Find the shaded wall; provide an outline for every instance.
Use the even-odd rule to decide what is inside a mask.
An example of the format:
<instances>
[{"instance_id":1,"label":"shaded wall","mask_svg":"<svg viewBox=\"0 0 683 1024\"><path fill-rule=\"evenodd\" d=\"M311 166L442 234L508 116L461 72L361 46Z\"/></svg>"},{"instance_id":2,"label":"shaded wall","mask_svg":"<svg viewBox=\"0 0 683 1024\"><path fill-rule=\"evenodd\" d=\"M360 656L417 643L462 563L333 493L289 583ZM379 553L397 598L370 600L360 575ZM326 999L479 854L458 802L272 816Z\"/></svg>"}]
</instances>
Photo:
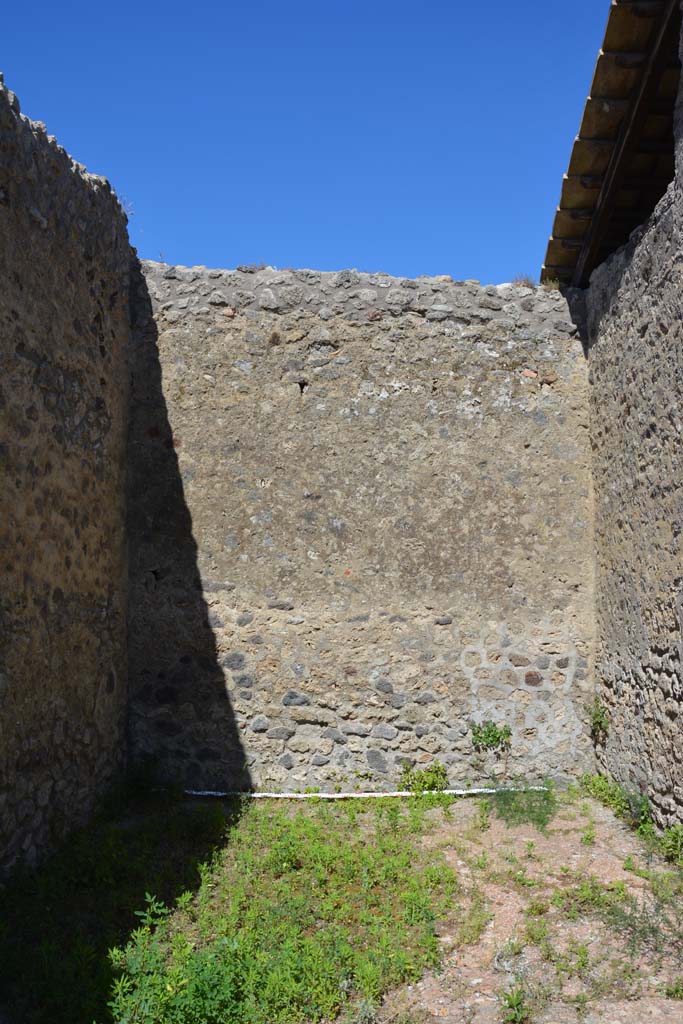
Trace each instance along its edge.
<instances>
[{"instance_id":1,"label":"shaded wall","mask_svg":"<svg viewBox=\"0 0 683 1024\"><path fill-rule=\"evenodd\" d=\"M143 267L152 310L136 333L135 356L144 402L135 397L130 450L138 469L131 499L130 665L132 743L139 756L156 756L163 774L193 786L232 786L241 775L240 737L254 786L393 787L404 762L445 761L453 783L502 774L567 777L592 763L585 708L591 689L589 658L592 634L592 540L586 363L565 303L558 293L507 286L487 288L443 278L408 280L345 271L338 274L246 268L230 272L144 263ZM512 743L508 762L474 752L470 722L488 719L512 726ZM157 457L181 475L181 491L154 483ZM175 534L179 500L185 519Z\"/></svg>"},{"instance_id":2,"label":"shaded wall","mask_svg":"<svg viewBox=\"0 0 683 1024\"><path fill-rule=\"evenodd\" d=\"M202 582L198 564L198 549L179 465L178 448L181 443L170 422L159 354L158 332L144 275L137 262L133 267L131 286L130 409L127 476L127 530L129 541L129 605L128 656L135 679L135 712L132 716L135 759L164 778L192 787L208 775L214 786L250 790L251 781L225 681L227 670L219 660L213 620L205 596L222 591L223 581ZM199 429L212 430L210 416Z\"/></svg>"},{"instance_id":3,"label":"shaded wall","mask_svg":"<svg viewBox=\"0 0 683 1024\"><path fill-rule=\"evenodd\" d=\"M124 496L128 248L125 218L106 180L87 175L43 129L20 115L17 99L0 85L0 553L2 560L2 589L0 595L0 870L23 857L33 860L39 848L90 813L95 796L124 762L124 725L126 696Z\"/></svg>"},{"instance_id":4,"label":"shaded wall","mask_svg":"<svg viewBox=\"0 0 683 1024\"><path fill-rule=\"evenodd\" d=\"M597 587L596 592L597 634L596 672L600 696L609 713L610 725L606 742L598 748L602 764L621 784L649 795L661 826L683 820L683 681L681 673L681 631L683 627L683 416L683 236L681 229L683 210L679 159L677 177L645 226L633 234L631 242L594 272L587 295L590 337L591 411L596 510Z\"/></svg>"}]
</instances>

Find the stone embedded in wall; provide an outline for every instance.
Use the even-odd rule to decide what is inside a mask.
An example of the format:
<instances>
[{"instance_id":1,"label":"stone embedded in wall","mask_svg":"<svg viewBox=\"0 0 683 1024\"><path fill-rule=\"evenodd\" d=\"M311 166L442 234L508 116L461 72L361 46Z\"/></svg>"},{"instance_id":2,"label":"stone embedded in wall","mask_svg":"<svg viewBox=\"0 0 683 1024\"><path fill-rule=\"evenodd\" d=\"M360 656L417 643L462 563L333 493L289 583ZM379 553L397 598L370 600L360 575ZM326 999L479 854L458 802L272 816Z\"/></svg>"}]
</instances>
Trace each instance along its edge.
<instances>
[{"instance_id":1,"label":"stone embedded in wall","mask_svg":"<svg viewBox=\"0 0 683 1024\"><path fill-rule=\"evenodd\" d=\"M256 787L391 788L405 763L445 762L453 783L509 772L532 778L571 776L592 763L585 714L591 686L588 663L592 636L591 489L589 471L586 362L565 302L557 292L429 278L408 280L348 271L207 270L145 263L135 305L130 500L130 662L133 743L138 756L156 757L160 773L194 787L231 788L244 779ZM481 763L473 751L470 722L490 719L511 724L513 735L509 759Z\"/></svg>"},{"instance_id":2,"label":"stone embedded in wall","mask_svg":"<svg viewBox=\"0 0 683 1024\"><path fill-rule=\"evenodd\" d=\"M22 117L15 95L0 85L0 543L3 579L0 617L0 873L21 859L34 860L41 849L89 814L95 798L123 764L126 691L124 498L129 249L125 218L106 180L86 174L39 124Z\"/></svg>"}]
</instances>

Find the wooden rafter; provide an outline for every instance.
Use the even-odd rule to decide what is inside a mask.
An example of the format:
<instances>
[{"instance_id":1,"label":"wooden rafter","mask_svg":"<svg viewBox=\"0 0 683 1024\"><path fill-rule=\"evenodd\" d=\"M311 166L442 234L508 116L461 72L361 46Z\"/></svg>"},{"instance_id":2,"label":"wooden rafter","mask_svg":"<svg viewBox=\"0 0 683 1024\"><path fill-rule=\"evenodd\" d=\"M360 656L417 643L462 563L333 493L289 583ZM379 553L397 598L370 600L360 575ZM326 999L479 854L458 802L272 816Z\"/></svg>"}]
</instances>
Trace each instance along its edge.
<instances>
[{"instance_id":1,"label":"wooden rafter","mask_svg":"<svg viewBox=\"0 0 683 1024\"><path fill-rule=\"evenodd\" d=\"M593 82L593 94L588 98L580 132L574 147L541 277L543 281L555 276L567 281L570 270L572 284L585 286L592 270L609 253L625 242L633 229L647 218L673 176L673 113L679 80L678 39L680 32L680 0L612 0L603 49L599 55ZM582 223L585 230L567 227L569 219Z\"/></svg>"}]
</instances>

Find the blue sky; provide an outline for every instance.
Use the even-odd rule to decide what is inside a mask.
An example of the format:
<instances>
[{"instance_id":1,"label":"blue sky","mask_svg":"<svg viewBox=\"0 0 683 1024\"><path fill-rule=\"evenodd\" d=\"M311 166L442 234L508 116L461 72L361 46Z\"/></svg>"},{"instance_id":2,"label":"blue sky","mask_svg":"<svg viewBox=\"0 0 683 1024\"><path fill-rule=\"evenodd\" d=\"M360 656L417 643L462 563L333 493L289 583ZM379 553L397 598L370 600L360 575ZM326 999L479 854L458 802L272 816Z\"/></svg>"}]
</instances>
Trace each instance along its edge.
<instances>
[{"instance_id":1,"label":"blue sky","mask_svg":"<svg viewBox=\"0 0 683 1024\"><path fill-rule=\"evenodd\" d=\"M442 274L499 283L523 272L538 276L572 142L577 130L608 13L609 0L488 0L437 0L421 4L399 0L267 0L179 3L174 0L125 0L105 5L37 0L28 7L11 3L3 13L0 66L28 116L43 121L73 156L94 172L105 174L132 210L130 236L142 257L176 263L229 267L246 262L329 270L352 267L401 275Z\"/></svg>"}]
</instances>

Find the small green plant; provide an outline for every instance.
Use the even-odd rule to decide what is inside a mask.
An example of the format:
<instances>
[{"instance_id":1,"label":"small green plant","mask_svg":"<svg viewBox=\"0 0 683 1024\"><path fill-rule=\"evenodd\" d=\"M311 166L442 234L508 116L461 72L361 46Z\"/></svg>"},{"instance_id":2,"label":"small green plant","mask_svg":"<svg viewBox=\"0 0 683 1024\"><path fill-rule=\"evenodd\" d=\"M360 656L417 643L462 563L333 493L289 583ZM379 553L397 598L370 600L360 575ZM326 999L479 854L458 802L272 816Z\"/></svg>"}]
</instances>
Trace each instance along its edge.
<instances>
[{"instance_id":1,"label":"small green plant","mask_svg":"<svg viewBox=\"0 0 683 1024\"><path fill-rule=\"evenodd\" d=\"M506 1024L527 1024L531 1019L531 1008L528 1001L527 993L521 981L517 980L513 986L501 994L501 1003L503 1010L501 1019Z\"/></svg>"},{"instance_id":2,"label":"small green plant","mask_svg":"<svg viewBox=\"0 0 683 1024\"><path fill-rule=\"evenodd\" d=\"M585 792L613 811L617 817L622 818L644 838L648 838L655 834L649 802L646 796L637 792L628 791L607 776L586 774L581 778L581 785Z\"/></svg>"},{"instance_id":3,"label":"small green plant","mask_svg":"<svg viewBox=\"0 0 683 1024\"><path fill-rule=\"evenodd\" d=\"M678 865L683 866L683 824L678 824L664 831L661 840L661 848L664 855L667 859Z\"/></svg>"},{"instance_id":4,"label":"small green plant","mask_svg":"<svg viewBox=\"0 0 683 1024\"><path fill-rule=\"evenodd\" d=\"M595 743L604 744L608 735L610 722L606 707L596 694L591 705L588 706L591 737Z\"/></svg>"},{"instance_id":5,"label":"small green plant","mask_svg":"<svg viewBox=\"0 0 683 1024\"><path fill-rule=\"evenodd\" d=\"M481 723L471 723L472 739L474 748L477 752L488 751L496 752L510 750L512 731L509 725L500 726L490 720Z\"/></svg>"},{"instance_id":6,"label":"small green plant","mask_svg":"<svg viewBox=\"0 0 683 1024\"><path fill-rule=\"evenodd\" d=\"M557 278L546 278L542 283L543 289L547 291L559 291L561 288L561 281Z\"/></svg>"},{"instance_id":7,"label":"small green plant","mask_svg":"<svg viewBox=\"0 0 683 1024\"><path fill-rule=\"evenodd\" d=\"M549 905L547 901L543 900L532 900L528 905L525 911L525 914L530 917L539 917L545 915L549 909Z\"/></svg>"},{"instance_id":8,"label":"small green plant","mask_svg":"<svg viewBox=\"0 0 683 1024\"><path fill-rule=\"evenodd\" d=\"M493 914L488 911L483 896L476 891L464 916L459 925L457 933L457 942L461 945L474 945L480 938L488 924L493 919Z\"/></svg>"},{"instance_id":9,"label":"small green plant","mask_svg":"<svg viewBox=\"0 0 683 1024\"><path fill-rule=\"evenodd\" d=\"M480 831L487 831L490 827L490 819L491 803L489 799L484 797L478 801L477 820L477 824Z\"/></svg>"},{"instance_id":10,"label":"small green plant","mask_svg":"<svg viewBox=\"0 0 683 1024\"><path fill-rule=\"evenodd\" d=\"M571 920L575 920L582 916L599 915L609 910L625 898L626 894L624 883L620 881L604 884L594 876L590 876L580 881L576 886L557 892L552 899L552 903L565 914Z\"/></svg>"},{"instance_id":11,"label":"small green plant","mask_svg":"<svg viewBox=\"0 0 683 1024\"><path fill-rule=\"evenodd\" d=\"M544 916L537 918L533 918L527 922L525 930L525 935L529 943L540 946L547 941L548 933L548 925Z\"/></svg>"},{"instance_id":12,"label":"small green plant","mask_svg":"<svg viewBox=\"0 0 683 1024\"><path fill-rule=\"evenodd\" d=\"M679 977L666 986L665 991L666 998L677 1000L683 1000L683 977Z\"/></svg>"},{"instance_id":13,"label":"small green plant","mask_svg":"<svg viewBox=\"0 0 683 1024\"><path fill-rule=\"evenodd\" d=\"M404 790L409 790L414 793L431 792L440 792L448 788L448 781L447 768L437 760L424 769L417 769L405 763L399 781L399 789Z\"/></svg>"},{"instance_id":14,"label":"small green plant","mask_svg":"<svg viewBox=\"0 0 683 1024\"><path fill-rule=\"evenodd\" d=\"M596 836L596 826L595 821L591 820L586 827L581 838L581 843L587 846L591 846L595 844Z\"/></svg>"}]
</instances>

